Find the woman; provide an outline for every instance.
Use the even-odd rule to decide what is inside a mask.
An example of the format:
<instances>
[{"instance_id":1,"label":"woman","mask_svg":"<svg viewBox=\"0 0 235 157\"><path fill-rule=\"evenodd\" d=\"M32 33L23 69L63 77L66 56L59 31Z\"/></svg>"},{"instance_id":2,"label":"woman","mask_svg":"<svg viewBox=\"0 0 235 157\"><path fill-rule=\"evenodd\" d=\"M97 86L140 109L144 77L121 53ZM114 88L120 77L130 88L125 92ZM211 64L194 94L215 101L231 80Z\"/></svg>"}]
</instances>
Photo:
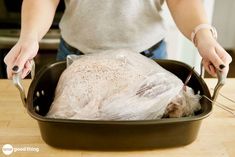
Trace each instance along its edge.
<instances>
[{"instance_id":1,"label":"woman","mask_svg":"<svg viewBox=\"0 0 235 157\"><path fill-rule=\"evenodd\" d=\"M69 54L73 53L78 54L95 53L107 50L125 48L142 54L148 57L155 58L165 58L166 56L164 39L166 31L159 13L161 9L162 0L99 0L95 1L91 0L65 0L66 6L65 12L60 23L61 34L62 36L57 56L57 60L62 60ZM177 26L184 36L191 40L194 43L203 59L203 64L208 73L215 77L217 68L227 75L229 69L229 65L232 60L230 56L220 45L216 40L216 32L214 28L208 24L201 0L166 0L168 7ZM20 37L16 45L13 47L4 60L7 66L8 78L11 78L13 73L18 72L22 70L22 79L28 74L31 68L30 63L37 53L39 48L39 42L50 28L59 0L24 0L22 6L22 24Z\"/></svg>"}]
</instances>

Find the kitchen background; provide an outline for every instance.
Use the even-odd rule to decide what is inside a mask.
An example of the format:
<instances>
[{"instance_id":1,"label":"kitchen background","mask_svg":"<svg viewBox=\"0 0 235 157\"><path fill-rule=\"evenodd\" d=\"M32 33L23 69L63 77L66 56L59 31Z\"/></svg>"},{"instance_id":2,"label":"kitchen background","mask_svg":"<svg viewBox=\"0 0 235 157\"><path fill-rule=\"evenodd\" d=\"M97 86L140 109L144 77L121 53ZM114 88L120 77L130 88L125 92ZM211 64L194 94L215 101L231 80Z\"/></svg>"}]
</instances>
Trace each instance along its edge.
<instances>
[{"instance_id":1,"label":"kitchen background","mask_svg":"<svg viewBox=\"0 0 235 157\"><path fill-rule=\"evenodd\" d=\"M17 41L20 33L20 16L21 4L23 0L0 0L0 78L5 78L7 77L6 72L6 65L5 65L3 60L6 55L9 51L14 45ZM59 42L60 34L58 26L59 22L64 10L64 2L65 1L61 0L59 5L53 22L51 27L49 31L40 43L40 48L38 54L35 58L34 60L36 64L36 72L40 69L45 65L55 61L55 57L57 52L57 47Z\"/></svg>"},{"instance_id":2,"label":"kitchen background","mask_svg":"<svg viewBox=\"0 0 235 157\"><path fill-rule=\"evenodd\" d=\"M210 21L217 29L219 35L218 40L222 45L230 54L235 61L235 17L233 13L233 9L235 8L235 1L231 0L204 0L204 5L206 9L207 15ZM0 0L0 78L6 78L5 65L3 61L4 56L8 53L11 48L17 41L19 36L20 28L20 12L21 4L22 0ZM169 30L167 35L166 40L168 44L168 55L169 59L173 59L182 61L187 63L192 66L195 66L199 72L200 61L201 59L196 50L189 40L184 37L180 34L173 21L167 8L166 4L164 4L162 14L165 19L167 26ZM58 26L59 21L63 13L64 8L64 4L63 0L61 0L53 23L50 30L40 43L40 49L38 54L35 58L36 66L36 72L43 66L51 62L54 62L60 35L59 31ZM234 60L230 67L230 71L228 77L235 77L235 62Z\"/></svg>"}]
</instances>

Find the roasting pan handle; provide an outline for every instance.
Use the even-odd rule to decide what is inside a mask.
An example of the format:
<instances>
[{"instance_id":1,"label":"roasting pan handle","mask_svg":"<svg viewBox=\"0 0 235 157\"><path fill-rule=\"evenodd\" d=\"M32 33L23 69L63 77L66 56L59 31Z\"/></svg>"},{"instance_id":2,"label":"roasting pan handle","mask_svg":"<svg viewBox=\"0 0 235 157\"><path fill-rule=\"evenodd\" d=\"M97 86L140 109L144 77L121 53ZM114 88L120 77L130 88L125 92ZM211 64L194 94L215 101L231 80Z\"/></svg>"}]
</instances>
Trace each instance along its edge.
<instances>
[{"instance_id":1,"label":"roasting pan handle","mask_svg":"<svg viewBox=\"0 0 235 157\"><path fill-rule=\"evenodd\" d=\"M24 106L25 107L27 107L26 102L26 96L24 88L22 85L21 80L21 76L20 78L21 71L17 73L14 73L12 79L13 79L13 83L17 88L19 90L21 99ZM32 65L31 74L31 78L33 79L35 75L35 63L33 59L32 61Z\"/></svg>"},{"instance_id":2,"label":"roasting pan handle","mask_svg":"<svg viewBox=\"0 0 235 157\"><path fill-rule=\"evenodd\" d=\"M214 102L217 98L219 93L219 91L221 88L225 83L226 79L226 75L223 75L223 73L217 69L216 70L218 80L216 85L214 89L213 96L212 94L212 99ZM201 60L200 73L201 78L205 78L204 77L205 70L203 66L202 62Z\"/></svg>"}]
</instances>

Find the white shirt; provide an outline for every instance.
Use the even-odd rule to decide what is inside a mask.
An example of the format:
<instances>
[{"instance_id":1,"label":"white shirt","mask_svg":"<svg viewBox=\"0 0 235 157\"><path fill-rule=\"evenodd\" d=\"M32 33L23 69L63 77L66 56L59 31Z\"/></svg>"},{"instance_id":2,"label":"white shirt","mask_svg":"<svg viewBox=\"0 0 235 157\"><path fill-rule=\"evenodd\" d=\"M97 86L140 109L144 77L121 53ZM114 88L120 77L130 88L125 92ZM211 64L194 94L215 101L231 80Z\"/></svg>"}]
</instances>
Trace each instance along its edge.
<instances>
[{"instance_id":1,"label":"white shirt","mask_svg":"<svg viewBox=\"0 0 235 157\"><path fill-rule=\"evenodd\" d=\"M65 0L66 8L60 23L61 34L63 39L69 44L85 53L91 53L100 52L105 50L122 49L128 49L132 51L139 52L146 50L164 38L166 30L160 15L162 0Z\"/></svg>"}]
</instances>

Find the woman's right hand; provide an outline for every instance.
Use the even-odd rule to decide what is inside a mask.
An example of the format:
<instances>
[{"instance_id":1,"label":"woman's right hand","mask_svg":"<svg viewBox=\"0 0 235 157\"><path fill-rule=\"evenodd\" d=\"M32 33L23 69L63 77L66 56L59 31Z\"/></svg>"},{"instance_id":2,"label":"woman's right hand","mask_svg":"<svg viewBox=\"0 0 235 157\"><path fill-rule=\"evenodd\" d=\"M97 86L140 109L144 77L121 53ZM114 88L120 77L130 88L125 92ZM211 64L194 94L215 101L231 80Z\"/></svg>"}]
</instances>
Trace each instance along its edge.
<instances>
[{"instance_id":1,"label":"woman's right hand","mask_svg":"<svg viewBox=\"0 0 235 157\"><path fill-rule=\"evenodd\" d=\"M30 72L32 67L31 62L32 60L36 55L39 49L39 44L38 40L32 39L32 38L30 39L19 39L19 40L9 52L4 59L4 61L7 66L7 74L8 78L12 78L13 73L16 73L21 72L21 78L25 78L29 73Z\"/></svg>"}]
</instances>

